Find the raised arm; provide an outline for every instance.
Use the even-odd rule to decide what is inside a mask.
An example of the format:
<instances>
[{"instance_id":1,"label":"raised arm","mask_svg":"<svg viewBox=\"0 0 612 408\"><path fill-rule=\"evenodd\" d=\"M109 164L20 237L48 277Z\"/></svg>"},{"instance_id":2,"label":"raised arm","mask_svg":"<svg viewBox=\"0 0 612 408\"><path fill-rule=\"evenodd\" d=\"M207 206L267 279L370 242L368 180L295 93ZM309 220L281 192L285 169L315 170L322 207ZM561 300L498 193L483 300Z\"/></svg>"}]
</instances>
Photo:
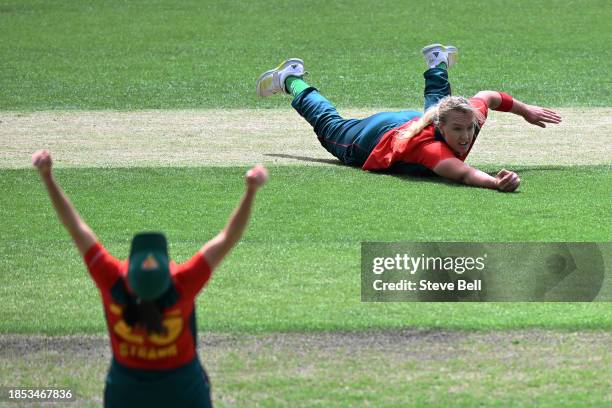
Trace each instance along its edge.
<instances>
[{"instance_id":1,"label":"raised arm","mask_svg":"<svg viewBox=\"0 0 612 408\"><path fill-rule=\"evenodd\" d=\"M510 112L523 117L528 122L540 127L545 128L547 123L557 124L561 122L561 117L555 112L549 109L527 104L511 97L507 94L494 91L485 90L477 93L474 97L479 98L485 101L490 109Z\"/></svg>"},{"instance_id":2,"label":"raised arm","mask_svg":"<svg viewBox=\"0 0 612 408\"><path fill-rule=\"evenodd\" d=\"M263 166L255 166L246 173L245 177L246 185L246 189L239 204L230 217L228 222L221 232L204 245L201 250L209 266L213 269L220 263L241 237L248 222L254 198L258 189L266 183L268 176L268 172Z\"/></svg>"},{"instance_id":3,"label":"raised arm","mask_svg":"<svg viewBox=\"0 0 612 408\"><path fill-rule=\"evenodd\" d=\"M469 166L460 160L455 158L451 158L440 161L433 169L435 173L443 177L463 184L498 190L504 192L511 192L516 190L520 184L520 179L516 173L503 169L494 177L475 168Z\"/></svg>"},{"instance_id":4,"label":"raised arm","mask_svg":"<svg viewBox=\"0 0 612 408\"><path fill-rule=\"evenodd\" d=\"M82 219L64 192L54 179L52 172L52 159L50 153L46 150L41 150L36 152L32 156L32 163L37 168L49 195L50 199L59 218L62 223L68 231L82 256L84 256L88 249L98 240L90 228Z\"/></svg>"}]
</instances>

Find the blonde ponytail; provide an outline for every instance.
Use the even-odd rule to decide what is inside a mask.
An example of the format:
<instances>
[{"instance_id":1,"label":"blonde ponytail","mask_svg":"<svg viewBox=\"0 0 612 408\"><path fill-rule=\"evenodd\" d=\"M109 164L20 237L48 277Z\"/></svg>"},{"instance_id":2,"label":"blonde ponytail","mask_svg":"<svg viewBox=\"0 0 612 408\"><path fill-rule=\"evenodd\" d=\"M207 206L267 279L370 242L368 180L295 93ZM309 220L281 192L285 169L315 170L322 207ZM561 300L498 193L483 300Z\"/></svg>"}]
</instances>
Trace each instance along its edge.
<instances>
[{"instance_id":1,"label":"blonde ponytail","mask_svg":"<svg viewBox=\"0 0 612 408\"><path fill-rule=\"evenodd\" d=\"M437 128L442 123L446 122L449 112L454 111L458 111L466 113L471 113L473 116L473 122L476 127L484 121L484 117L480 111L471 105L468 99L458 96L446 96L439 101L436 105L427 110L421 118L413 122L405 129L400 132L398 136L401 139L409 139L415 136L428 126L434 124Z\"/></svg>"},{"instance_id":2,"label":"blonde ponytail","mask_svg":"<svg viewBox=\"0 0 612 408\"><path fill-rule=\"evenodd\" d=\"M399 132L398 138L403 139L409 139L420 133L423 129L433 123L435 115L437 117L438 104L426 111L422 117L417 120L412 122L407 128Z\"/></svg>"}]
</instances>

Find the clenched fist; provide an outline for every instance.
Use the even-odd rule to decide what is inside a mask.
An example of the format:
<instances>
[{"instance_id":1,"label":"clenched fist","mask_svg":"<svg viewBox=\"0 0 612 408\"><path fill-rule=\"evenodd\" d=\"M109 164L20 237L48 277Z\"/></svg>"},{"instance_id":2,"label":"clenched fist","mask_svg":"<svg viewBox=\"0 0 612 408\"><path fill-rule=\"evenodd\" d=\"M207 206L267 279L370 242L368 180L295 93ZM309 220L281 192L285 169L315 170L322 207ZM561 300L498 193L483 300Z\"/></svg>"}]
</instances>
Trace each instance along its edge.
<instances>
[{"instance_id":1,"label":"clenched fist","mask_svg":"<svg viewBox=\"0 0 612 408\"><path fill-rule=\"evenodd\" d=\"M519 186L521 181L519 177L516 173L503 169L496 175L497 187L498 190L504 192L511 192L516 190Z\"/></svg>"},{"instance_id":2,"label":"clenched fist","mask_svg":"<svg viewBox=\"0 0 612 408\"><path fill-rule=\"evenodd\" d=\"M33 166L37 168L41 175L48 175L51 173L52 163L52 159L49 150L39 150L32 154L32 162Z\"/></svg>"},{"instance_id":3,"label":"clenched fist","mask_svg":"<svg viewBox=\"0 0 612 408\"><path fill-rule=\"evenodd\" d=\"M264 185L268 178L268 172L266 168L261 165L257 165L252 168L248 170L245 176L245 180L248 188L252 188L257 189Z\"/></svg>"}]
</instances>

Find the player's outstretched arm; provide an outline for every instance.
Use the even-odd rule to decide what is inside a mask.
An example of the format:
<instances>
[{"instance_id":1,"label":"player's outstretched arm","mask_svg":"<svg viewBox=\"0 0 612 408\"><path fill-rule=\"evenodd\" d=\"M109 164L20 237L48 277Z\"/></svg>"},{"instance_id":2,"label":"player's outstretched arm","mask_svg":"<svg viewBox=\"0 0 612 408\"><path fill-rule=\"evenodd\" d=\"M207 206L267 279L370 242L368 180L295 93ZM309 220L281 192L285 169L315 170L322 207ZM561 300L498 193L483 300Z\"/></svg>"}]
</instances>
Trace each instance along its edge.
<instances>
[{"instance_id":1,"label":"player's outstretched arm","mask_svg":"<svg viewBox=\"0 0 612 408\"><path fill-rule=\"evenodd\" d=\"M221 232L203 246L201 250L209 266L213 269L218 265L238 241L242 235L248 222L254 198L258 189L266 183L268 177L268 173L265 167L258 165L249 170L245 175L246 189L239 204L230 217L229 221Z\"/></svg>"},{"instance_id":2,"label":"player's outstretched arm","mask_svg":"<svg viewBox=\"0 0 612 408\"><path fill-rule=\"evenodd\" d=\"M437 174L443 177L463 184L480 187L494 189L504 192L511 192L516 190L519 186L521 181L519 177L516 173L503 169L494 177L475 168L469 166L460 160L455 158L452 158L440 161L433 171Z\"/></svg>"},{"instance_id":3,"label":"player's outstretched arm","mask_svg":"<svg viewBox=\"0 0 612 408\"><path fill-rule=\"evenodd\" d=\"M485 90L477 93L474 97L482 99L486 102L489 108L495 110L510 112L523 117L528 122L540 127L545 128L547 123L556 124L560 123L562 119L557 113L549 109L533 105L529 105L525 103L513 98L506 94L495 91L489 91Z\"/></svg>"},{"instance_id":4,"label":"player's outstretched arm","mask_svg":"<svg viewBox=\"0 0 612 408\"><path fill-rule=\"evenodd\" d=\"M50 199L59 218L62 223L68 231L79 251L83 257L87 251L97 240L96 236L90 228L82 219L64 192L54 179L52 172L52 159L50 153L46 150L39 150L32 155L32 164L37 168L49 195Z\"/></svg>"}]
</instances>

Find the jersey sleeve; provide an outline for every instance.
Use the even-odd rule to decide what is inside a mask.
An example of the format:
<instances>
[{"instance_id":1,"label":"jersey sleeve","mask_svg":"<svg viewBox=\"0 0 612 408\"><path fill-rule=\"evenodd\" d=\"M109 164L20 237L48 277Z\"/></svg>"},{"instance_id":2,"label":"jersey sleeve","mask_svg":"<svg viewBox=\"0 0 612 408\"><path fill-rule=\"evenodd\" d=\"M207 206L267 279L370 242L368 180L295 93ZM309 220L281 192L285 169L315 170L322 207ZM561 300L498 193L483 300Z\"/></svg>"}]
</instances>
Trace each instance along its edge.
<instances>
[{"instance_id":1,"label":"jersey sleeve","mask_svg":"<svg viewBox=\"0 0 612 408\"><path fill-rule=\"evenodd\" d=\"M417 163L421 164L431 170L441 161L450 158L456 157L449 147L444 142L436 141L427 144L418 149L418 152L412 160Z\"/></svg>"},{"instance_id":2,"label":"jersey sleeve","mask_svg":"<svg viewBox=\"0 0 612 408\"><path fill-rule=\"evenodd\" d=\"M195 297L198 293L208 281L212 275L212 271L202 252L198 251L191 259L184 263L178 265L173 273L175 282L176 282L186 296Z\"/></svg>"},{"instance_id":3,"label":"jersey sleeve","mask_svg":"<svg viewBox=\"0 0 612 408\"><path fill-rule=\"evenodd\" d=\"M481 115L482 116L478 118L478 126L481 128L484 124L487 118L488 114L488 106L485 100L480 98L479 98L474 97L469 99L470 104L479 111Z\"/></svg>"},{"instance_id":4,"label":"jersey sleeve","mask_svg":"<svg viewBox=\"0 0 612 408\"><path fill-rule=\"evenodd\" d=\"M108 253L108 252L98 241L85 253L84 260L89 272L97 287L102 290L109 290L115 284L117 280L121 278L121 262Z\"/></svg>"}]
</instances>

